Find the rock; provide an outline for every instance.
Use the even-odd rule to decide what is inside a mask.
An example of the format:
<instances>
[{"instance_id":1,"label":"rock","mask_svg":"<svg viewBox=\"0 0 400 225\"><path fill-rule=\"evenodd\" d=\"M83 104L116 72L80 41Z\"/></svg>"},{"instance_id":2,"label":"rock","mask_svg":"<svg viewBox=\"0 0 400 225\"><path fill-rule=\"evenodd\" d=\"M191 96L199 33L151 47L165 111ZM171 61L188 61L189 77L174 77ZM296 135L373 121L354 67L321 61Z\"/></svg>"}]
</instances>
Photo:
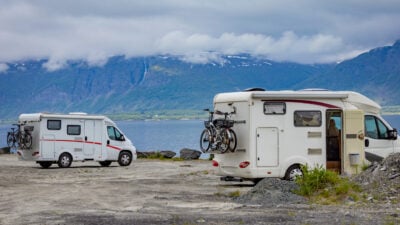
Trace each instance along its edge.
<instances>
[{"instance_id":1,"label":"rock","mask_svg":"<svg viewBox=\"0 0 400 225\"><path fill-rule=\"evenodd\" d=\"M168 150L164 150L166 151L160 151L160 154L165 158L173 158L176 154L175 152Z\"/></svg>"},{"instance_id":2,"label":"rock","mask_svg":"<svg viewBox=\"0 0 400 225\"><path fill-rule=\"evenodd\" d=\"M192 160L199 159L201 155L201 152L200 151L186 148L184 148L180 150L180 157L185 160Z\"/></svg>"},{"instance_id":3,"label":"rock","mask_svg":"<svg viewBox=\"0 0 400 225\"><path fill-rule=\"evenodd\" d=\"M400 187L400 172L396 172L400 170L400 153L393 153L378 163L374 162L372 166L353 177L352 180L358 183L361 187L364 193L370 196L366 200L370 202L400 202L400 196L397 192L399 186ZM374 198L370 197L374 195Z\"/></svg>"},{"instance_id":4,"label":"rock","mask_svg":"<svg viewBox=\"0 0 400 225\"><path fill-rule=\"evenodd\" d=\"M236 201L243 204L254 204L269 205L290 204L295 204L304 203L307 201L304 197L297 195L292 192L298 188L297 183L290 181L283 180L276 178L265 178L259 182L249 191L245 194L237 198Z\"/></svg>"},{"instance_id":5,"label":"rock","mask_svg":"<svg viewBox=\"0 0 400 225\"><path fill-rule=\"evenodd\" d=\"M154 155L155 153L155 151L151 151L145 152L137 151L137 157L140 158L147 158L151 155Z\"/></svg>"},{"instance_id":6,"label":"rock","mask_svg":"<svg viewBox=\"0 0 400 225\"><path fill-rule=\"evenodd\" d=\"M2 147L4 148L0 148L0 154L10 154L10 147Z\"/></svg>"},{"instance_id":7,"label":"rock","mask_svg":"<svg viewBox=\"0 0 400 225\"><path fill-rule=\"evenodd\" d=\"M389 176L389 179L393 179L399 176L400 176L400 173L399 173Z\"/></svg>"}]
</instances>

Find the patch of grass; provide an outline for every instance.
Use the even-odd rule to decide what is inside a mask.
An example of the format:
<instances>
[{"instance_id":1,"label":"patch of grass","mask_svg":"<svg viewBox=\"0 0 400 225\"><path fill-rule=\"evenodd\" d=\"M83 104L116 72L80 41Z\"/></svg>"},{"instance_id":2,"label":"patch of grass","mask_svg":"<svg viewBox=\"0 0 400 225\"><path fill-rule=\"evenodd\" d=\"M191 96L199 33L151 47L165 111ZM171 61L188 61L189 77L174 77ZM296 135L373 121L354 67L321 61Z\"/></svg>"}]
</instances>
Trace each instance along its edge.
<instances>
[{"instance_id":1,"label":"patch of grass","mask_svg":"<svg viewBox=\"0 0 400 225\"><path fill-rule=\"evenodd\" d=\"M157 159L164 160L165 158L160 152L156 152L152 154L150 154L146 157L149 159Z\"/></svg>"},{"instance_id":2,"label":"patch of grass","mask_svg":"<svg viewBox=\"0 0 400 225\"><path fill-rule=\"evenodd\" d=\"M363 163L361 167L362 172L363 171L367 170L370 166L371 165L364 162Z\"/></svg>"},{"instance_id":3,"label":"patch of grass","mask_svg":"<svg viewBox=\"0 0 400 225\"><path fill-rule=\"evenodd\" d=\"M228 197L237 198L235 197L240 197L241 194L239 190L235 190L237 191L230 192L228 193Z\"/></svg>"},{"instance_id":4,"label":"patch of grass","mask_svg":"<svg viewBox=\"0 0 400 225\"><path fill-rule=\"evenodd\" d=\"M296 183L299 185L299 189L295 193L309 198L313 202L323 204L336 204L341 202L347 199L351 199L353 201L358 201L360 198L359 193L360 195L361 190L360 186L352 182L348 178L340 177L337 173L325 169L321 166L311 169L307 166L302 166L303 176L296 179Z\"/></svg>"}]
</instances>

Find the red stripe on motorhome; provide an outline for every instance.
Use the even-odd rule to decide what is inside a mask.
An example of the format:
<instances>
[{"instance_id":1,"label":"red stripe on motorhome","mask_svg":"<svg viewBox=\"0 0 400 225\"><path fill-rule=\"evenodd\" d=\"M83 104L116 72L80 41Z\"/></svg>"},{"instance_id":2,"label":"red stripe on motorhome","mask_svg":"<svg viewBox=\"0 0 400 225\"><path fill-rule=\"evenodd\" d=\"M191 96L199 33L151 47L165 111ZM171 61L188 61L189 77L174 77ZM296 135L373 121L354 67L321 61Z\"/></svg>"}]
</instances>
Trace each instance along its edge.
<instances>
[{"instance_id":1,"label":"red stripe on motorhome","mask_svg":"<svg viewBox=\"0 0 400 225\"><path fill-rule=\"evenodd\" d=\"M330 104L322 102L313 101L309 100L264 100L264 101L281 102L290 102L297 103L308 104L322 106L328 108L339 109L340 107Z\"/></svg>"},{"instance_id":2,"label":"red stripe on motorhome","mask_svg":"<svg viewBox=\"0 0 400 225\"><path fill-rule=\"evenodd\" d=\"M102 143L98 142L85 141L81 140L65 140L49 139L42 139L39 141L44 141L61 142L67 142L80 143L89 144L102 145ZM108 145L107 145L108 148L113 148L111 149L119 150L119 151L123 149L116 146Z\"/></svg>"}]
</instances>

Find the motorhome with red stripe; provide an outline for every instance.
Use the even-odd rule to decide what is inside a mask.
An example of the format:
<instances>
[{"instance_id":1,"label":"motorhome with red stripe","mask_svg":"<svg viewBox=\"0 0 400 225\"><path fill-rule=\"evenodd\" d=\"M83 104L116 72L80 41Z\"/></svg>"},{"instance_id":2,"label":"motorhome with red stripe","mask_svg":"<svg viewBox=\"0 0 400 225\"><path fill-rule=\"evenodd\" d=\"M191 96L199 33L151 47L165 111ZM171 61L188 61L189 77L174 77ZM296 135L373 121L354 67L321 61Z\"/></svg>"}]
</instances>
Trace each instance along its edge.
<instances>
[{"instance_id":1,"label":"motorhome with red stripe","mask_svg":"<svg viewBox=\"0 0 400 225\"><path fill-rule=\"evenodd\" d=\"M136 149L131 142L116 125L114 122L107 117L96 115L88 115L84 113L58 114L42 113L36 113L32 114L20 114L18 123L20 127L20 133L31 135L31 142L29 145L20 143L17 152L20 160L35 161L44 168L50 167L53 163L57 163L60 168L69 167L73 161L84 161L91 160L99 162L101 166L108 166L113 162L118 162L120 166L126 166L130 165L131 161L136 159Z\"/></svg>"},{"instance_id":2,"label":"motorhome with red stripe","mask_svg":"<svg viewBox=\"0 0 400 225\"><path fill-rule=\"evenodd\" d=\"M400 145L396 130L379 115L381 107L375 102L361 94L349 91L330 91L318 89L311 89L296 91L266 91L258 89L253 89L248 91L217 94L214 98L214 111L218 111L232 113L230 118L236 122L232 128L237 136L237 148L233 151L228 151L223 154L215 151L213 165L223 181L248 179L256 181L265 177L276 177L290 179L301 174L300 165L307 165L311 167L319 166L345 174L354 174L361 171L361 166L369 161L381 160L389 154L400 151Z\"/></svg>"}]
</instances>

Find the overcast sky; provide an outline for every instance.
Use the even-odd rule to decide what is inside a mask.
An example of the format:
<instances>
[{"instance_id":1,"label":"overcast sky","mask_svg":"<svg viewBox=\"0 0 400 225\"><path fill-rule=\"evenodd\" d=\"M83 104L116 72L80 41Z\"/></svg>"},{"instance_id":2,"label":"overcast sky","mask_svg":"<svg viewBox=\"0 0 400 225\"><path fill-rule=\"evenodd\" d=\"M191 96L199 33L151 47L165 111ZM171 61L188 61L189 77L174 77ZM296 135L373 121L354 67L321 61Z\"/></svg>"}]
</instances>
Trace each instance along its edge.
<instances>
[{"instance_id":1,"label":"overcast sky","mask_svg":"<svg viewBox=\"0 0 400 225\"><path fill-rule=\"evenodd\" d=\"M302 63L321 63L342 61L379 46L391 45L400 38L400 0L336 0L332 1L316 0L148 0L30 0L23 1L14 0L0 0L0 70L6 70L6 62L30 59L50 59L46 66L49 70L60 68L69 60L83 59L92 65L103 65L110 56L125 55L129 57L159 54L170 54L179 56L186 61L204 63L210 60L218 61L220 54L234 54L245 53L278 61L290 61Z\"/></svg>"}]
</instances>

